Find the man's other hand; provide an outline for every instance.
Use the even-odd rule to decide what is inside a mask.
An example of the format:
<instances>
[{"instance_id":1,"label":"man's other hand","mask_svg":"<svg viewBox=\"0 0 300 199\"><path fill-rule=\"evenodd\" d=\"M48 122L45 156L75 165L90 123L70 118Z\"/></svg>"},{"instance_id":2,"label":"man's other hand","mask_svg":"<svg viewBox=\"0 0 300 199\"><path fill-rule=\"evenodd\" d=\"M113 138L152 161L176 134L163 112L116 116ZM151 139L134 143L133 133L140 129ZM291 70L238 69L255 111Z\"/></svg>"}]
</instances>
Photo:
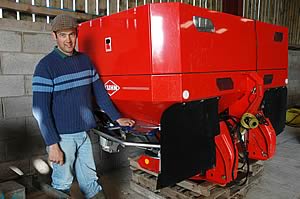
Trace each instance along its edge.
<instances>
[{"instance_id":1,"label":"man's other hand","mask_svg":"<svg viewBox=\"0 0 300 199\"><path fill-rule=\"evenodd\" d=\"M62 165L64 164L64 155L61 149L60 150L60 146L56 143L57 144L50 145L49 148L49 161L57 164Z\"/></svg>"},{"instance_id":2,"label":"man's other hand","mask_svg":"<svg viewBox=\"0 0 300 199\"><path fill-rule=\"evenodd\" d=\"M132 127L135 123L135 121L131 119L127 118L120 118L116 120L120 126L128 126Z\"/></svg>"}]
</instances>

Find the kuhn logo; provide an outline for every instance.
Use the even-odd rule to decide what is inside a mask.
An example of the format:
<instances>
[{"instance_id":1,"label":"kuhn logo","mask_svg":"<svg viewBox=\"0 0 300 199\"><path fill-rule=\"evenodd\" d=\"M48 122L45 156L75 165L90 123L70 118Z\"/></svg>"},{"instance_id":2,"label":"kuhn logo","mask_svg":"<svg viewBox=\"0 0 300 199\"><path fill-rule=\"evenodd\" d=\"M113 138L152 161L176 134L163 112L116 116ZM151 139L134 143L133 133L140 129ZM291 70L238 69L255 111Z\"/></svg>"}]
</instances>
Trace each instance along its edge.
<instances>
[{"instance_id":1,"label":"kuhn logo","mask_svg":"<svg viewBox=\"0 0 300 199\"><path fill-rule=\"evenodd\" d=\"M107 89L107 93L111 96L119 90L120 90L120 87L111 80L109 80L104 84L106 91Z\"/></svg>"}]
</instances>

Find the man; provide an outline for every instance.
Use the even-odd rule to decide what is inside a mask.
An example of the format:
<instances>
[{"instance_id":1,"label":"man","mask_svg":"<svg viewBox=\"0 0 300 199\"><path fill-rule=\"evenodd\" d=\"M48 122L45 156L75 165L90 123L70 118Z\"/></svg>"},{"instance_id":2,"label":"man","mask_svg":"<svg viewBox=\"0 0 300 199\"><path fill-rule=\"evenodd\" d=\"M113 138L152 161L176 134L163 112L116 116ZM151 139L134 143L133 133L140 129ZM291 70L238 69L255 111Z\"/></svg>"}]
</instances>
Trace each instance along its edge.
<instances>
[{"instance_id":1,"label":"man","mask_svg":"<svg viewBox=\"0 0 300 199\"><path fill-rule=\"evenodd\" d=\"M32 81L33 99L33 114L38 122L40 129L48 150L49 160L53 163L52 186L56 189L65 192L69 192L73 179L73 173L75 172L80 188L86 198L105 198L101 187L97 182L97 178L91 143L86 131L96 126L95 120L92 109L92 94L95 96L97 104L114 120L122 126L133 126L135 122L127 118L122 118L111 101L91 61L85 54L75 51L77 35L77 24L74 18L67 15L57 15L52 22L52 35L57 44L53 51L47 55L40 61L36 67Z\"/></svg>"}]
</instances>

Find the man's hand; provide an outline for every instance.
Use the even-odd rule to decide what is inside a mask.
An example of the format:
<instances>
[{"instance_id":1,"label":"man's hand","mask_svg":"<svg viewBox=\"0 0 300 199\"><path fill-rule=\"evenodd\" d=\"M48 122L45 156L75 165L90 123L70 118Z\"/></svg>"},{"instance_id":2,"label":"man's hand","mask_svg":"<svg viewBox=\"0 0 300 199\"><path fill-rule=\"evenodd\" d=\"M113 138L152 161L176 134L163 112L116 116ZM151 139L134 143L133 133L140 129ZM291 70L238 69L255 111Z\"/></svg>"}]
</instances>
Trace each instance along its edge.
<instances>
[{"instance_id":1,"label":"man's hand","mask_svg":"<svg viewBox=\"0 0 300 199\"><path fill-rule=\"evenodd\" d=\"M135 121L131 119L127 118L120 118L116 120L120 126L128 126L132 127L135 123Z\"/></svg>"},{"instance_id":2,"label":"man's hand","mask_svg":"<svg viewBox=\"0 0 300 199\"><path fill-rule=\"evenodd\" d=\"M57 164L63 165L64 163L64 155L61 149L60 150L60 146L56 143L57 144L50 145L49 148L49 161Z\"/></svg>"}]
</instances>

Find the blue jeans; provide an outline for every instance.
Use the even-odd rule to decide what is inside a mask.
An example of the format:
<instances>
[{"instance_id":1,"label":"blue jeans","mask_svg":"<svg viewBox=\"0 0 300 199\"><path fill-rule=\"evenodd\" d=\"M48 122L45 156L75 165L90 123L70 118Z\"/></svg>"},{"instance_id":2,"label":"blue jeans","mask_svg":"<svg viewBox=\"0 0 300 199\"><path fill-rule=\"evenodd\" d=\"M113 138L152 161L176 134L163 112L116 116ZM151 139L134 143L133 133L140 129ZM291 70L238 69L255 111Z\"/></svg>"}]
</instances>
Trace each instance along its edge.
<instances>
[{"instance_id":1,"label":"blue jeans","mask_svg":"<svg viewBox=\"0 0 300 199\"><path fill-rule=\"evenodd\" d=\"M86 198L90 198L97 194L103 188L97 183L98 178L96 173L96 169L92 149L92 145L89 137L86 132L77 132L79 133L67 134L60 134L61 140L59 144L61 148L64 153L64 163L62 166L58 164L53 164L52 183L52 187L56 189L63 190L70 190L73 180L74 171L76 176L81 192L82 191Z\"/></svg>"}]
</instances>

